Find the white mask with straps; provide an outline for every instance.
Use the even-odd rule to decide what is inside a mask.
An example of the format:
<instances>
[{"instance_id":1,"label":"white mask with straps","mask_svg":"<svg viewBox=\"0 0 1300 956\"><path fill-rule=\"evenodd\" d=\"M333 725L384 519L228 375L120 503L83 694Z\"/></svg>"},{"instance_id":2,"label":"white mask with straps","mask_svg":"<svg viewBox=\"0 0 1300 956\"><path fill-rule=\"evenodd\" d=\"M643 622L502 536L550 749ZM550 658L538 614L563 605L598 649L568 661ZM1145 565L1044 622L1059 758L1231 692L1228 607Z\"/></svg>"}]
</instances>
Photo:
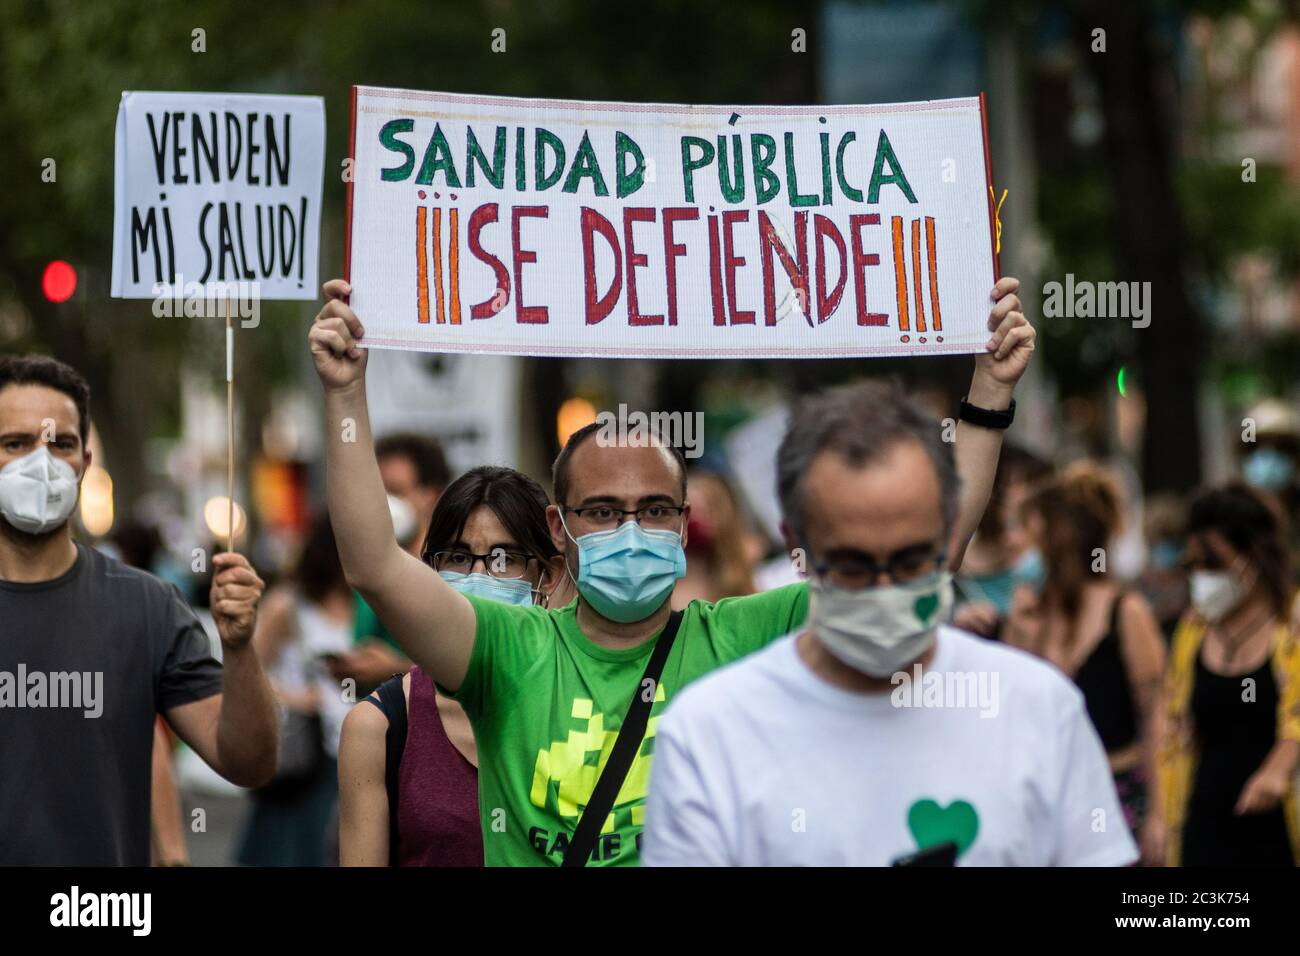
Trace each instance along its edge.
<instances>
[{"instance_id":1,"label":"white mask with straps","mask_svg":"<svg viewBox=\"0 0 1300 956\"><path fill-rule=\"evenodd\" d=\"M877 678L888 677L919 658L933 646L938 626L950 618L953 600L952 574L945 569L916 581L860 590L848 590L828 584L815 577L809 579L810 601L809 621L816 638L832 654L846 665Z\"/></svg>"},{"instance_id":2,"label":"white mask with straps","mask_svg":"<svg viewBox=\"0 0 1300 956\"><path fill-rule=\"evenodd\" d=\"M78 501L78 474L67 462L53 456L45 445L31 453L10 462L0 469L0 515L15 528L29 534L43 534L62 526L71 516Z\"/></svg>"}]
</instances>

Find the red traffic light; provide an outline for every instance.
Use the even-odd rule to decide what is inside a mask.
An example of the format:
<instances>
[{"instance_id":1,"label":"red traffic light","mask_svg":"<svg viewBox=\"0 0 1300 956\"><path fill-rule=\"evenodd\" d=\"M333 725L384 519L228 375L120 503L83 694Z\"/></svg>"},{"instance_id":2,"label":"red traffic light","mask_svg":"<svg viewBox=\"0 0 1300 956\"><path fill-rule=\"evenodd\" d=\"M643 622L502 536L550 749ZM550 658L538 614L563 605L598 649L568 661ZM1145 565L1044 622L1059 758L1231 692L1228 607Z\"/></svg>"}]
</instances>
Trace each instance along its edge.
<instances>
[{"instance_id":1,"label":"red traffic light","mask_svg":"<svg viewBox=\"0 0 1300 956\"><path fill-rule=\"evenodd\" d=\"M52 302L59 303L64 302L71 298L75 291L77 280L75 269L68 263L62 260L54 260L47 265L43 273L42 286L45 297Z\"/></svg>"}]
</instances>

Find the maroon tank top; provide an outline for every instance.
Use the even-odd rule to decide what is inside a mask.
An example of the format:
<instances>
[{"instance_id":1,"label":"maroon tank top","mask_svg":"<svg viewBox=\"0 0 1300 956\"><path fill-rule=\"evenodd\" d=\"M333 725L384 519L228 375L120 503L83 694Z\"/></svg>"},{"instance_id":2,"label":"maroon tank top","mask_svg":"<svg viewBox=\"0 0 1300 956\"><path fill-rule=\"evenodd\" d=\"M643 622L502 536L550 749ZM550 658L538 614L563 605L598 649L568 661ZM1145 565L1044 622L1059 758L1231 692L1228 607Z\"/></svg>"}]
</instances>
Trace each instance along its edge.
<instances>
[{"instance_id":1,"label":"maroon tank top","mask_svg":"<svg viewBox=\"0 0 1300 956\"><path fill-rule=\"evenodd\" d=\"M448 737L438 711L433 681L417 667L411 670L406 741L399 769L397 819L398 838L396 860L398 866L484 866L484 854L478 798L477 769L457 750Z\"/></svg>"}]
</instances>

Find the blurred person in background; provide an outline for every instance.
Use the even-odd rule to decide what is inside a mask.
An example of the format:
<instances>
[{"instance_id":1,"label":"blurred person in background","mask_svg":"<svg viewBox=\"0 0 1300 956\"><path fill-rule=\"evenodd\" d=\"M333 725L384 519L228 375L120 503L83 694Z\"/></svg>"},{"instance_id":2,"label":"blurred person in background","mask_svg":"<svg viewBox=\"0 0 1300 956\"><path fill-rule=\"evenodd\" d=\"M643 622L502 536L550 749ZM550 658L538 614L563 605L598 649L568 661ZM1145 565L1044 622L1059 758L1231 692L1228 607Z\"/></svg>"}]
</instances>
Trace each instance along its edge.
<instances>
[{"instance_id":1,"label":"blurred person in background","mask_svg":"<svg viewBox=\"0 0 1300 956\"><path fill-rule=\"evenodd\" d=\"M346 717L340 749L340 862L346 866L483 866L483 845L478 794L478 751L469 721L461 705L438 691L430 677L417 667L386 682ZM435 508L426 536L423 559L457 590L508 603L559 607L570 602L575 594L546 523L547 495L537 482L514 469L484 465L467 472L448 486Z\"/></svg>"},{"instance_id":2,"label":"blurred person in background","mask_svg":"<svg viewBox=\"0 0 1300 956\"><path fill-rule=\"evenodd\" d=\"M422 554L423 540L438 499L451 480L451 473L441 444L432 437L413 432L397 432L376 440L376 455L383 484L389 498L390 513L398 543L416 558ZM338 680L353 678L362 692L368 692L393 675L406 672L411 664L373 610L359 594L355 594L354 648L334 661L331 671Z\"/></svg>"},{"instance_id":3,"label":"blurred person in background","mask_svg":"<svg viewBox=\"0 0 1300 956\"><path fill-rule=\"evenodd\" d=\"M1160 732L1160 691L1166 656L1165 644L1150 605L1139 592L1124 585L1107 570L1107 552L1120 530L1122 504L1116 479L1096 464L1084 459L1031 492L1021 507L1026 530L1044 557L1046 575L1040 592L1025 584L1016 588L1006 628L1006 641L1051 661L1073 680L1083 694L1088 714L1105 748L1127 823L1139 838L1145 862L1163 860L1164 827L1159 804L1147 798L1154 784Z\"/></svg>"},{"instance_id":4,"label":"blurred person in background","mask_svg":"<svg viewBox=\"0 0 1300 956\"><path fill-rule=\"evenodd\" d=\"M692 511L688 525L686 574L676 585L672 597L672 608L680 610L696 599L713 602L729 597L756 593L755 570L763 555L763 542L745 521L730 482L717 470L693 469L688 478L691 491Z\"/></svg>"},{"instance_id":5,"label":"blurred person in background","mask_svg":"<svg viewBox=\"0 0 1300 956\"><path fill-rule=\"evenodd\" d=\"M328 864L328 826L337 796L337 757L342 721L350 706L343 687L332 677L327 663L351 649L354 609L352 593L344 577L327 514L315 519L296 562L283 583L269 590L254 644L281 706L281 764L271 783L255 792L238 853L239 864L259 866L322 866Z\"/></svg>"},{"instance_id":6,"label":"blurred person in background","mask_svg":"<svg viewBox=\"0 0 1300 956\"><path fill-rule=\"evenodd\" d=\"M1178 495L1162 494L1148 498L1144 511L1143 526L1148 555L1145 567L1136 585L1150 603L1167 643L1171 640L1174 630L1188 603L1188 586L1187 573L1182 561L1185 546L1184 531L1186 520L1186 504Z\"/></svg>"},{"instance_id":7,"label":"blurred person in background","mask_svg":"<svg viewBox=\"0 0 1300 956\"><path fill-rule=\"evenodd\" d=\"M1017 584L1027 583L1035 587L1041 585L1041 560L1024 535L1018 511L1028 488L1050 475L1053 469L1049 463L1019 446L1009 444L1004 446L998 465L990 501L955 579L958 601L953 623L960 628L994 639L999 639Z\"/></svg>"},{"instance_id":8,"label":"blurred person in background","mask_svg":"<svg viewBox=\"0 0 1300 956\"><path fill-rule=\"evenodd\" d=\"M1293 571L1300 567L1300 414L1292 404L1276 398L1268 398L1249 409L1244 419L1254 423L1254 443L1244 443L1241 473L1244 483L1267 498L1275 500L1286 521L1285 539L1288 543Z\"/></svg>"},{"instance_id":9,"label":"blurred person in background","mask_svg":"<svg viewBox=\"0 0 1300 956\"><path fill-rule=\"evenodd\" d=\"M1161 786L1168 825L1168 863L1189 866L1293 866L1300 857L1300 836L1297 832L1295 775L1300 758L1300 646L1286 619L1293 592L1290 562L1281 518L1265 499L1243 484L1235 482L1200 494L1189 505L1186 564L1190 574L1191 605L1174 635L1165 695L1165 734L1160 753Z\"/></svg>"},{"instance_id":10,"label":"blurred person in background","mask_svg":"<svg viewBox=\"0 0 1300 956\"><path fill-rule=\"evenodd\" d=\"M190 861L183 822L183 807L177 783L175 764L173 758L174 740L164 720L159 716L155 722L151 780L151 859L154 866L188 866Z\"/></svg>"}]
</instances>

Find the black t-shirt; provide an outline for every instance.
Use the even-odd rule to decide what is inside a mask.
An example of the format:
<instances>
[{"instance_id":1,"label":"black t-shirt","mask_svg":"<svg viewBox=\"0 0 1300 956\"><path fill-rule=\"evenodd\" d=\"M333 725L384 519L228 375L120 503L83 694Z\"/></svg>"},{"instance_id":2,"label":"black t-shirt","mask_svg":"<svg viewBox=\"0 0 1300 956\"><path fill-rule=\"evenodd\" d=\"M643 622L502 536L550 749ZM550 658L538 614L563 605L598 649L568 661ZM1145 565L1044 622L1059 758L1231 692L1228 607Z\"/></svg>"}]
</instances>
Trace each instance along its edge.
<instances>
[{"instance_id":1,"label":"black t-shirt","mask_svg":"<svg viewBox=\"0 0 1300 956\"><path fill-rule=\"evenodd\" d=\"M150 808L153 729L156 714L221 692L221 665L211 656L208 637L176 587L80 544L74 567L57 579L33 583L0 582L0 865L148 865L150 861Z\"/></svg>"}]
</instances>

